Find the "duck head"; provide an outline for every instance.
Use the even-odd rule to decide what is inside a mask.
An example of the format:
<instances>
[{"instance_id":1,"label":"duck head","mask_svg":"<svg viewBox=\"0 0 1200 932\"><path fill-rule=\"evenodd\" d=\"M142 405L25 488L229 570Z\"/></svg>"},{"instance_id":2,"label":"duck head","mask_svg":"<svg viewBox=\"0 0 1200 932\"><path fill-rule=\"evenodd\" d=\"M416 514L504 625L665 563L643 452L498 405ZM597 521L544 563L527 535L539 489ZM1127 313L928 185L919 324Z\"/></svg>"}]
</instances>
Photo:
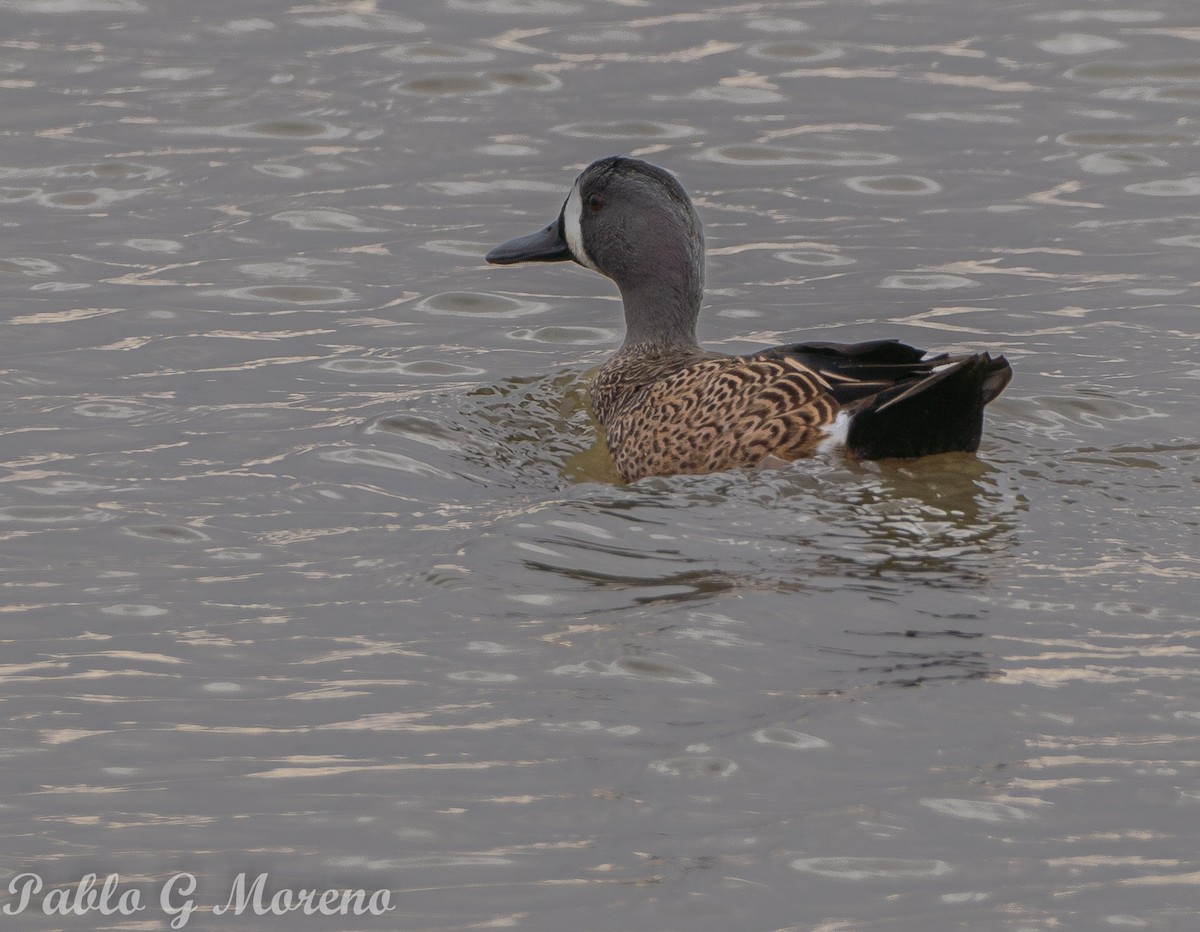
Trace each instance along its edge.
<instances>
[{"instance_id":1,"label":"duck head","mask_svg":"<svg viewBox=\"0 0 1200 932\"><path fill-rule=\"evenodd\" d=\"M537 232L505 242L487 253L488 263L506 265L527 262L574 261L615 281L624 302L627 329L625 348L647 345L657 348L695 345L695 323L703 293L704 249L702 227L689 198L677 179L666 170L638 159L620 156L596 160L577 177L556 220Z\"/></svg>"}]
</instances>

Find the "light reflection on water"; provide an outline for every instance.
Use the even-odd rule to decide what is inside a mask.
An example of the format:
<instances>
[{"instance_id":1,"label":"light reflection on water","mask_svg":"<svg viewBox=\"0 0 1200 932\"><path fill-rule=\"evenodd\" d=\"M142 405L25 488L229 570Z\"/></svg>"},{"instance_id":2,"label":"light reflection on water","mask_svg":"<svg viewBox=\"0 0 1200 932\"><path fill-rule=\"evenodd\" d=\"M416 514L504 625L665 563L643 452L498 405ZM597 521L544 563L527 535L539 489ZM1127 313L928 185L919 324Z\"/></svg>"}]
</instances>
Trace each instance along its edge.
<instances>
[{"instance_id":1,"label":"light reflection on water","mask_svg":"<svg viewBox=\"0 0 1200 932\"><path fill-rule=\"evenodd\" d=\"M6 5L0 72L8 132L2 163L0 522L6 733L2 775L8 832L0 884L25 869L66 885L92 870L151 883L194 870L210 903L235 872L268 870L277 886L386 886L398 894L390 928L662 928L1190 928L1196 911L1194 831L1197 522L1195 145L1200 85L1191 5L1170 0L1152 10L791 5L714 7L463 0L445 8L162 6L123 0L24 0ZM495 270L481 261L489 245L549 221L581 165L616 151L640 153L677 171L698 202L711 252L701 338L731 353L805 337L846 341L890 335L928 348L1006 352L1018 375L991 409L980 455L872 465L823 458L772 471L616 483L585 407L586 376L619 342L620 309L610 285L574 267ZM30 928L69 927L71 920L24 916Z\"/></svg>"}]
</instances>

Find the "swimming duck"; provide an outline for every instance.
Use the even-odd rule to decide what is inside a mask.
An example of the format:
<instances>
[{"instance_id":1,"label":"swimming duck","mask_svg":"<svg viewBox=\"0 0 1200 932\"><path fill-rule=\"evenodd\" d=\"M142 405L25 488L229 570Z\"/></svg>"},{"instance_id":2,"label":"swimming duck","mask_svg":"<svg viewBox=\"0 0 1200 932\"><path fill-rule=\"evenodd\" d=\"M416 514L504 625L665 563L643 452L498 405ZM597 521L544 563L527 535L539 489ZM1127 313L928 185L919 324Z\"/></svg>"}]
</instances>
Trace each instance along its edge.
<instances>
[{"instance_id":1,"label":"swimming duck","mask_svg":"<svg viewBox=\"0 0 1200 932\"><path fill-rule=\"evenodd\" d=\"M1012 376L1005 357L976 354L926 356L925 352L891 339L852 344L813 342L777 346L740 357L702 350L696 339L696 323L703 295L704 245L701 223L686 192L672 173L641 160L618 156L595 161L578 176L557 218L542 230L498 245L485 258L495 265L572 260L613 280L622 294L626 329L623 344L590 382L590 400L617 470L628 483L643 477L720 471L791 461L828 448L840 448L852 458L877 459L977 450L981 438L984 406L998 396Z\"/></svg>"}]
</instances>

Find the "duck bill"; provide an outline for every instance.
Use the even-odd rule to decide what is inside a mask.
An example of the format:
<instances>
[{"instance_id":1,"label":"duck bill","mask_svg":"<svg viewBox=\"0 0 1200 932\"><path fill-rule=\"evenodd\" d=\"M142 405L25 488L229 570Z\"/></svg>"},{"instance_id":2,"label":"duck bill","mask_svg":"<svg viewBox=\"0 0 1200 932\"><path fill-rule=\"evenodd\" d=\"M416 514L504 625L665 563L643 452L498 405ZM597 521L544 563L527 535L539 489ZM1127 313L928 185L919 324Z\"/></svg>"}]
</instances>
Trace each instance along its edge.
<instances>
[{"instance_id":1,"label":"duck bill","mask_svg":"<svg viewBox=\"0 0 1200 932\"><path fill-rule=\"evenodd\" d=\"M574 260L566 240L563 228L563 221L561 216L543 229L530 235L516 238L497 246L487 253L486 260L490 264L507 265L523 262L552 262Z\"/></svg>"}]
</instances>

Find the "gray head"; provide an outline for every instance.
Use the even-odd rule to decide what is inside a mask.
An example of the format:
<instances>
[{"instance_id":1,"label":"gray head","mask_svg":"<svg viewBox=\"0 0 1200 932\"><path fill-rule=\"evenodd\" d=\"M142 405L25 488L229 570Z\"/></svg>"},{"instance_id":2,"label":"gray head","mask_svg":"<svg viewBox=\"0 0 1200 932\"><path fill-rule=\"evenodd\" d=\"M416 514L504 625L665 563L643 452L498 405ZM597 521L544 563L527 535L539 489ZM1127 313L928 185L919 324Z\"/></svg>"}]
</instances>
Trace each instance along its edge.
<instances>
[{"instance_id":1,"label":"gray head","mask_svg":"<svg viewBox=\"0 0 1200 932\"><path fill-rule=\"evenodd\" d=\"M504 243L487 253L488 263L511 264L526 261L556 261L573 260L612 279L621 291L626 317L626 348L695 346L695 324L703 292L704 248L701 224L685 191L673 175L661 168L634 158L615 156L596 161L578 176L556 221L536 233Z\"/></svg>"}]
</instances>

